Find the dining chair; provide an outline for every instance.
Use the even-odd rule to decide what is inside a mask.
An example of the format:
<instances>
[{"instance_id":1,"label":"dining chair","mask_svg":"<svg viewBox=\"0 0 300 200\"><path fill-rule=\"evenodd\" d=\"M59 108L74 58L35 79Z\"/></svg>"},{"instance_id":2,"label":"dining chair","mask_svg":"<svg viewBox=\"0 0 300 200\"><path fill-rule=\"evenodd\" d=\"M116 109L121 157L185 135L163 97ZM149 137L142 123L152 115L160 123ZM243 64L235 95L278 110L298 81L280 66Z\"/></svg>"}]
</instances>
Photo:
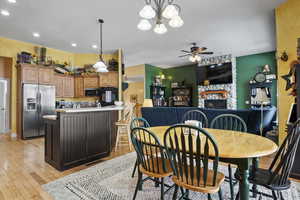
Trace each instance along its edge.
<instances>
[{"instance_id":1,"label":"dining chair","mask_svg":"<svg viewBox=\"0 0 300 200\"><path fill-rule=\"evenodd\" d=\"M247 132L247 126L244 120L240 117L236 115L232 114L221 114L213 119L211 123L210 128L217 129L230 130L243 132ZM230 190L231 198L233 200L234 198L234 184L237 183L236 180L233 180L232 166L229 164L228 167L228 173L229 177L226 177L229 182L230 186Z\"/></svg>"},{"instance_id":2,"label":"dining chair","mask_svg":"<svg viewBox=\"0 0 300 200\"><path fill-rule=\"evenodd\" d=\"M142 185L144 181L150 180L154 181L156 184L160 184L161 190L160 199L163 200L164 198L164 194L169 191L172 186L166 185L163 178L171 176L173 172L171 166L170 162L166 155L164 150L155 134L150 131L142 127L132 128L131 137L132 143L137 154L138 162L139 166L138 167L138 179L134 195L133 200L136 198L138 190L141 190ZM143 175L147 175L147 178L143 179ZM164 186L168 187L168 190L165 191Z\"/></svg>"},{"instance_id":3,"label":"dining chair","mask_svg":"<svg viewBox=\"0 0 300 200\"><path fill-rule=\"evenodd\" d=\"M283 196L282 191L289 189L291 186L291 182L289 178L293 165L295 158L296 153L299 142L300 134L300 118L294 124L292 129L289 132L287 136L284 141L280 147L268 169L256 168L252 166L250 171L249 180L250 183L261 186L272 191L272 195L267 194L256 190L252 190L253 193L260 195L259 199L261 200L263 195L264 196L270 197L276 200L279 199L284 200ZM234 176L240 180L239 172L238 169ZM239 197L239 192L235 198L238 199Z\"/></svg>"},{"instance_id":4,"label":"dining chair","mask_svg":"<svg viewBox=\"0 0 300 200\"><path fill-rule=\"evenodd\" d=\"M202 128L208 128L209 125L207 116L202 111L198 110L189 110L191 111L187 111L183 116L181 122L183 123L188 120L196 120L201 122L202 124Z\"/></svg>"},{"instance_id":5,"label":"dining chair","mask_svg":"<svg viewBox=\"0 0 300 200\"><path fill-rule=\"evenodd\" d=\"M131 122L130 128L131 130L135 128L140 127L146 128L150 127L150 125L146 119L142 118L133 118L133 120ZM132 174L132 178L134 177L136 170L136 169L138 165L138 158L135 163L134 168Z\"/></svg>"},{"instance_id":6,"label":"dining chair","mask_svg":"<svg viewBox=\"0 0 300 200\"><path fill-rule=\"evenodd\" d=\"M173 173L172 179L175 184L175 190L173 196L173 200L177 198L178 189L180 188L182 194L180 199L189 199L189 190L208 194L207 195L209 200L211 199L211 194L219 192L219 199L222 199L221 185L225 178L224 174L218 172L219 158L219 152L218 147L213 137L208 132L203 129L193 126L182 124L178 125L174 125L167 129L164 135L164 145L172 165ZM209 165L209 160L214 161Z\"/></svg>"},{"instance_id":7,"label":"dining chair","mask_svg":"<svg viewBox=\"0 0 300 200\"><path fill-rule=\"evenodd\" d=\"M122 140L121 142L121 137L125 135L127 136L128 140L126 145L129 145L129 149L131 150L131 146L130 131L131 122L134 116L134 110L135 104L130 102L126 103L125 104L124 109L122 113L122 119L116 122L117 130L116 143L115 147L115 151L116 151L119 145L124 144Z\"/></svg>"}]
</instances>

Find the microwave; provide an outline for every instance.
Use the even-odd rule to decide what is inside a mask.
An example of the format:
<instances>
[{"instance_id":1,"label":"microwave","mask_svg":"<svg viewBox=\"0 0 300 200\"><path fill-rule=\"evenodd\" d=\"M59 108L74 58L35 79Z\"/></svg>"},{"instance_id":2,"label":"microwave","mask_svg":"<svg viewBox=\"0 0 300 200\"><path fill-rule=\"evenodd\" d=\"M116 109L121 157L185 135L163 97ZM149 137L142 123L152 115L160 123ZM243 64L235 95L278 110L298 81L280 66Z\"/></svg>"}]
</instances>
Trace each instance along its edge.
<instances>
[{"instance_id":1,"label":"microwave","mask_svg":"<svg viewBox=\"0 0 300 200\"><path fill-rule=\"evenodd\" d=\"M99 89L97 88L87 88L89 89L85 89L85 96L90 97L95 97L99 96Z\"/></svg>"}]
</instances>

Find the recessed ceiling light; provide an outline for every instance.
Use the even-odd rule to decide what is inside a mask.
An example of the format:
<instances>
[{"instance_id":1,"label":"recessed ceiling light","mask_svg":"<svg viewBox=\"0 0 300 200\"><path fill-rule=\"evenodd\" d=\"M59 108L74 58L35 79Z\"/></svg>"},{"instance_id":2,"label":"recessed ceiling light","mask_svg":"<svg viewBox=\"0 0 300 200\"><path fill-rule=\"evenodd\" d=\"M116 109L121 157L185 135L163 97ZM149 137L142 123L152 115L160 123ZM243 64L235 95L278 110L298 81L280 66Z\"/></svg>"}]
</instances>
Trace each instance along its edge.
<instances>
[{"instance_id":1,"label":"recessed ceiling light","mask_svg":"<svg viewBox=\"0 0 300 200\"><path fill-rule=\"evenodd\" d=\"M8 0L9 3L16 3L16 0Z\"/></svg>"},{"instance_id":2,"label":"recessed ceiling light","mask_svg":"<svg viewBox=\"0 0 300 200\"><path fill-rule=\"evenodd\" d=\"M76 43L72 43L71 45L72 47L76 47L78 45Z\"/></svg>"},{"instance_id":3,"label":"recessed ceiling light","mask_svg":"<svg viewBox=\"0 0 300 200\"><path fill-rule=\"evenodd\" d=\"M99 47L96 45L92 45L92 48L97 49Z\"/></svg>"},{"instance_id":4,"label":"recessed ceiling light","mask_svg":"<svg viewBox=\"0 0 300 200\"><path fill-rule=\"evenodd\" d=\"M38 38L39 36L40 38L40 34L36 32L35 33L34 31L33 36Z\"/></svg>"},{"instance_id":5,"label":"recessed ceiling light","mask_svg":"<svg viewBox=\"0 0 300 200\"><path fill-rule=\"evenodd\" d=\"M10 15L9 11L5 10L1 10L1 14L4 16L9 16Z\"/></svg>"}]
</instances>

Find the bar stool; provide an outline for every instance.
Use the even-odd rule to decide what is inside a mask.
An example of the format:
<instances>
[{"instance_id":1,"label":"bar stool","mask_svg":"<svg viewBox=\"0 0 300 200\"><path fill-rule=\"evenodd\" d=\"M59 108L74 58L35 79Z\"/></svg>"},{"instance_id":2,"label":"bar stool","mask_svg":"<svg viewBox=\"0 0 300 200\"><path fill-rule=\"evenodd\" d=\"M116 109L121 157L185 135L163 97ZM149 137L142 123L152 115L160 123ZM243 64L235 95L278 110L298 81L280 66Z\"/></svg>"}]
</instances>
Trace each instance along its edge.
<instances>
[{"instance_id":1,"label":"bar stool","mask_svg":"<svg viewBox=\"0 0 300 200\"><path fill-rule=\"evenodd\" d=\"M130 128L130 124L134 116L134 110L135 104L133 103L125 103L125 107L123 112L123 116L122 119L117 122L116 121L117 131L117 135L116 140L115 151L116 151L119 145L129 145L129 148L131 152L132 146L130 136L130 132L131 132ZM125 137L123 136L127 136L127 141L121 140L121 137ZM124 143L125 142L127 143Z\"/></svg>"}]
</instances>

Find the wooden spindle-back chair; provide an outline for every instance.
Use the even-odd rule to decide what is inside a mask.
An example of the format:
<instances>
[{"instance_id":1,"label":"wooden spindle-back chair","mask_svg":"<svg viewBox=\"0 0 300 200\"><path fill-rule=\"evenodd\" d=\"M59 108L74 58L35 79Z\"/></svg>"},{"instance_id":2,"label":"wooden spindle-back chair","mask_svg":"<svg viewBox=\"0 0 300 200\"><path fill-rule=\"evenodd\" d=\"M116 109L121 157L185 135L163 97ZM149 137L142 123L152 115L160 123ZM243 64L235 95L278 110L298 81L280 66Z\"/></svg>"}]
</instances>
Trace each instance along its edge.
<instances>
[{"instance_id":1,"label":"wooden spindle-back chair","mask_svg":"<svg viewBox=\"0 0 300 200\"><path fill-rule=\"evenodd\" d=\"M219 152L218 147L213 137L208 132L203 129L192 126L181 124L170 127L164 134L164 141L165 148L171 161L174 174L172 178L173 182L176 184L173 199L176 199L177 195L178 187L187 189L182 198L188 198L189 189L190 190L198 192L207 193L209 199L211 198L210 194L218 192L221 200L222 198L220 187L225 178L222 173L218 172L219 158ZM211 167L209 163L210 159L213 162Z\"/></svg>"},{"instance_id":2,"label":"wooden spindle-back chair","mask_svg":"<svg viewBox=\"0 0 300 200\"><path fill-rule=\"evenodd\" d=\"M183 123L188 120L196 120L201 122L202 124L202 128L208 128L209 125L207 116L202 111L198 110L191 110L187 112L183 115L181 122L182 123Z\"/></svg>"},{"instance_id":3,"label":"wooden spindle-back chair","mask_svg":"<svg viewBox=\"0 0 300 200\"><path fill-rule=\"evenodd\" d=\"M166 155L164 148L160 143L158 139L155 134L150 131L142 127L132 128L131 137L132 143L137 154L138 162L139 166L138 175L138 180L133 199L135 199L139 188L140 188L144 181L151 179L155 182L159 183L161 186L161 199L164 199L164 192L165 194L164 188L165 184L164 182L164 178L169 176L173 173L170 162ZM142 179L142 174L143 174L149 177L145 179ZM153 177L154 179L150 178Z\"/></svg>"}]
</instances>

